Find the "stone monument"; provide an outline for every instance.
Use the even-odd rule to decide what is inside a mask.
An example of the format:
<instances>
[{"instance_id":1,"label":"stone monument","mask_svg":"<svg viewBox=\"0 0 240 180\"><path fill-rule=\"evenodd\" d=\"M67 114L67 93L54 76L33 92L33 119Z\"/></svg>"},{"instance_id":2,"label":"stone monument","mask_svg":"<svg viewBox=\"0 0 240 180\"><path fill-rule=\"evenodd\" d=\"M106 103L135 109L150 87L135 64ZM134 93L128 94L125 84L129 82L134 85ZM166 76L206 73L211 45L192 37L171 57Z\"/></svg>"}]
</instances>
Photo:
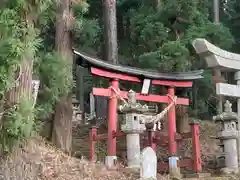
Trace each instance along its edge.
<instances>
[{"instance_id":1,"label":"stone monument","mask_svg":"<svg viewBox=\"0 0 240 180\"><path fill-rule=\"evenodd\" d=\"M143 113L148 111L148 107L146 105L142 106L142 105L136 102L136 94L134 91L130 90L128 93L128 103L123 105L119 106L119 110L123 113L125 114L125 124L121 125L121 129L125 134L126 132L127 150L127 164L129 168L140 168L140 133L144 132L145 130L145 126L144 122L142 122L140 117L141 117Z\"/></svg>"},{"instance_id":2,"label":"stone monument","mask_svg":"<svg viewBox=\"0 0 240 180\"><path fill-rule=\"evenodd\" d=\"M237 85L233 85L225 83L217 83L216 86L216 91L217 95L221 95L225 96L236 97L238 102L238 106L237 111L239 117L240 115L240 54L237 54L226 51L221 49L205 40L205 39L198 38L193 41L193 45L197 53L206 60L206 62L209 68L217 68L221 70L226 72L228 71L235 72L235 80L237 81ZM240 159L240 137L238 134L238 159ZM240 119L238 119L238 132L240 129Z\"/></svg>"},{"instance_id":3,"label":"stone monument","mask_svg":"<svg viewBox=\"0 0 240 180\"><path fill-rule=\"evenodd\" d=\"M155 152L151 147L148 147L144 148L141 154L141 162L140 175L140 179L143 180L151 179L152 180L156 180L157 178L157 157Z\"/></svg>"},{"instance_id":4,"label":"stone monument","mask_svg":"<svg viewBox=\"0 0 240 180\"><path fill-rule=\"evenodd\" d=\"M221 132L219 133L218 137L223 143L223 145L222 145L225 157L225 168L222 169L223 172L228 173L238 173L239 169L238 168L238 160L237 141L237 127L236 123L238 120L238 116L236 113L232 112L232 105L228 100L224 105L224 112L218 116L214 116L213 119L216 122L220 122L222 126Z\"/></svg>"}]
</instances>

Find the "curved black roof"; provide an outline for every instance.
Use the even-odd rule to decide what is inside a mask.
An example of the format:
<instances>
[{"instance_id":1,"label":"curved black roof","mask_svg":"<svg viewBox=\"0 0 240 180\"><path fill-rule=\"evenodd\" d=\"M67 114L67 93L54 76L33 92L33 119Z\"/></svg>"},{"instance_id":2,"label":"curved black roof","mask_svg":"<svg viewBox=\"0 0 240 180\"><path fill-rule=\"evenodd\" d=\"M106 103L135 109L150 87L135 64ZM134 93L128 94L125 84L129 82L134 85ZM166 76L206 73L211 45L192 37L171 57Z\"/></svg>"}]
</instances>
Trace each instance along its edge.
<instances>
[{"instance_id":1,"label":"curved black roof","mask_svg":"<svg viewBox=\"0 0 240 180\"><path fill-rule=\"evenodd\" d=\"M103 60L89 56L81 52L79 52L73 49L73 53L78 57L76 61L77 64L83 67L94 67L99 68L110 71L111 72L129 74L127 75L137 76L142 78L168 80L187 80L194 80L203 78L202 74L204 70L200 70L185 72L164 73L163 73L152 70L144 70L139 68L127 66L125 66L118 64L113 64Z\"/></svg>"}]
</instances>

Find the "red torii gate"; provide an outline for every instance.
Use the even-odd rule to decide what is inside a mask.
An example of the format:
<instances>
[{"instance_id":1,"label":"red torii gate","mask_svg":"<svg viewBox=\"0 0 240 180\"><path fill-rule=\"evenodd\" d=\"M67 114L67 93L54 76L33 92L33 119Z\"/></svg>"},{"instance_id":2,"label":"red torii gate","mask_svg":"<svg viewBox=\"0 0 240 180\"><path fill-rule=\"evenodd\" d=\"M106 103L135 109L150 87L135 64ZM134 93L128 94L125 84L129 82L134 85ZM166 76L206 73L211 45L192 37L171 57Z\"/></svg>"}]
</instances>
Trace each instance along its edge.
<instances>
[{"instance_id":1,"label":"red torii gate","mask_svg":"<svg viewBox=\"0 0 240 180\"><path fill-rule=\"evenodd\" d=\"M90 57L74 50L74 54L78 56L77 64L83 67L89 68L91 74L102 77L109 78L110 82L109 88L93 88L93 95L109 97L108 112L108 133L106 134L97 135L97 130L94 126L90 133L90 160L94 159L95 142L98 140L102 140L107 139L107 156L116 156L116 137L123 136L122 132L117 130L117 115L118 99L117 94L126 99L128 92L119 90L119 80L141 83L143 83L143 87L146 79L148 82L142 90L142 93L136 93L137 100L152 102L165 103L172 104L172 99L175 95L175 88L178 87L185 88L192 87L193 80L200 79L203 72L202 70L194 71L183 73L160 73L153 71L146 71L136 68L112 64L95 58ZM199 127L198 123L192 123L192 129L191 133L186 133L180 135L176 133L176 110L174 104L168 112L168 135L167 137L159 133L158 135L150 132L148 139L148 143L155 151L157 142L162 143L168 143L169 156L176 156L177 150L177 140L188 138L192 138L193 160L180 160L180 167L193 167L193 169L196 173L200 172L202 167L201 163L200 152L199 131ZM164 96L158 95L148 94L150 84L164 86L168 87L168 95ZM185 98L177 98L176 104L183 105L189 105L189 99ZM160 163L159 168L168 168L168 163Z\"/></svg>"}]
</instances>

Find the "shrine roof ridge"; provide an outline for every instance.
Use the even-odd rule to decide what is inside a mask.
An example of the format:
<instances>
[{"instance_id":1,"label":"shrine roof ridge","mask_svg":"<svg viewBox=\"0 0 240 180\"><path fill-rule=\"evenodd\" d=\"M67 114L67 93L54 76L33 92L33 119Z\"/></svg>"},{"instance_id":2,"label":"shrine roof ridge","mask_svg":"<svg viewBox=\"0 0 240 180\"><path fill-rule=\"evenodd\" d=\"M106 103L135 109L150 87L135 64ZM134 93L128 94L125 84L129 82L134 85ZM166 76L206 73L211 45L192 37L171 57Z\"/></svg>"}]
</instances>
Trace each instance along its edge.
<instances>
[{"instance_id":1,"label":"shrine roof ridge","mask_svg":"<svg viewBox=\"0 0 240 180\"><path fill-rule=\"evenodd\" d=\"M200 56L201 57L205 58L206 61L208 65L208 67L212 68L216 67L220 67L224 69L229 71L236 70L240 70L240 54L233 53L222 49L216 46L209 42L205 39L201 38L196 38L192 43L193 46L195 50Z\"/></svg>"},{"instance_id":2,"label":"shrine roof ridge","mask_svg":"<svg viewBox=\"0 0 240 180\"><path fill-rule=\"evenodd\" d=\"M111 72L129 74L127 75L137 76L150 79L154 79L158 80L159 79L183 81L194 80L203 78L202 73L204 72L202 69L200 70L191 71L187 72L183 72L163 73L152 70L144 70L139 68L110 63L97 58L95 58L85 54L86 53L79 52L73 49L73 53L78 56L77 63L79 65L83 67L94 67L99 68L110 71Z\"/></svg>"}]
</instances>

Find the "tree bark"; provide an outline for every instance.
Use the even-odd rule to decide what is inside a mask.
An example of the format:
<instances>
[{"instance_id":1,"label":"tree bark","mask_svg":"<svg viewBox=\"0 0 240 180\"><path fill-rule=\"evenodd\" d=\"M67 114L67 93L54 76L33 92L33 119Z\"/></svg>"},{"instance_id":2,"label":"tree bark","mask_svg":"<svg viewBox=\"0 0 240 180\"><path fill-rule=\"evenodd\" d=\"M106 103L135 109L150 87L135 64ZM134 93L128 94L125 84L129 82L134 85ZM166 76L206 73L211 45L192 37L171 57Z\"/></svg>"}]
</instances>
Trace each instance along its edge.
<instances>
[{"instance_id":1,"label":"tree bark","mask_svg":"<svg viewBox=\"0 0 240 180\"><path fill-rule=\"evenodd\" d=\"M179 105L176 112L176 117L177 127L177 131L178 133L182 133L189 132L190 131L188 111L188 106L183 105ZM178 94L180 95L178 96L182 97L186 97L187 95L187 94L184 90Z\"/></svg>"},{"instance_id":2,"label":"tree bark","mask_svg":"<svg viewBox=\"0 0 240 180\"><path fill-rule=\"evenodd\" d=\"M19 78L14 87L7 93L6 98L6 105L9 107L19 102L23 97L28 99L30 100L32 96L31 97L32 89L32 73L33 63L32 58L26 56L23 60L19 67L19 71L16 76L20 77Z\"/></svg>"},{"instance_id":3,"label":"tree bark","mask_svg":"<svg viewBox=\"0 0 240 180\"><path fill-rule=\"evenodd\" d=\"M32 96L32 80L33 64L33 60L34 56L31 50L26 50L22 60L18 67L16 65L17 70L12 74L15 76L15 81L12 88L6 93L3 106L5 112L6 111L7 113L7 110L20 102L20 101L25 100L31 100ZM0 124L0 128L4 128L4 123L7 122L6 114L4 113L2 117L0 119L1 119ZM29 15L28 14L25 18L26 22L27 21L29 26L34 26L34 24ZM5 150L4 148L1 148L0 153L0 155L3 155ZM34 117L25 117L28 121L29 119Z\"/></svg>"},{"instance_id":4,"label":"tree bark","mask_svg":"<svg viewBox=\"0 0 240 180\"><path fill-rule=\"evenodd\" d=\"M152 0L152 4L154 9L158 9L159 8L161 4L161 0Z\"/></svg>"},{"instance_id":5,"label":"tree bark","mask_svg":"<svg viewBox=\"0 0 240 180\"><path fill-rule=\"evenodd\" d=\"M70 91L68 94L63 97L61 97L59 102L57 104L55 110L55 112L53 124L52 141L56 146L56 147L61 149L66 153L70 154L71 153L72 141L72 112L73 114L72 107L72 96ZM70 7L70 0L61 0L61 1L58 8L56 22L56 51L62 56L64 60L72 62L73 61L72 52L72 41L71 37L70 24L69 24L71 20L72 14ZM68 68L72 72L72 68L71 63Z\"/></svg>"},{"instance_id":6,"label":"tree bark","mask_svg":"<svg viewBox=\"0 0 240 180\"><path fill-rule=\"evenodd\" d=\"M180 105L180 106L177 110L177 132L180 133L185 133L190 132L189 120L188 117L189 119L188 112L188 106Z\"/></svg>"},{"instance_id":7,"label":"tree bark","mask_svg":"<svg viewBox=\"0 0 240 180\"><path fill-rule=\"evenodd\" d=\"M163 118L161 122L163 127L162 127L164 132L168 132L168 114L166 114ZM166 95L168 92L167 88L164 86L160 86L159 89L159 94L162 95ZM160 103L156 104L158 105L158 111L159 111L158 113L162 112L168 105L169 104Z\"/></svg>"},{"instance_id":8,"label":"tree bark","mask_svg":"<svg viewBox=\"0 0 240 180\"><path fill-rule=\"evenodd\" d=\"M115 64L118 63L118 51L117 38L116 11L116 0L104 0L103 7L104 5L104 31L105 49L104 47L105 53L105 59L110 62L115 63Z\"/></svg>"},{"instance_id":9,"label":"tree bark","mask_svg":"<svg viewBox=\"0 0 240 180\"><path fill-rule=\"evenodd\" d=\"M223 111L223 105L224 97L220 95L217 97L219 98L218 101L218 113L222 113ZM214 71L213 74L214 72L214 76L219 78L220 80L221 76L221 71L217 68L216 68L212 71Z\"/></svg>"},{"instance_id":10,"label":"tree bark","mask_svg":"<svg viewBox=\"0 0 240 180\"><path fill-rule=\"evenodd\" d=\"M33 60L34 56L32 51L31 53L31 50L26 50L25 54L23 57L22 61L19 66L16 66L17 70L14 72L15 79L16 81L14 85L6 94L6 100L4 104L4 107L7 108L11 107L16 104L24 98L26 99L24 100L31 100L32 96L32 80L33 64ZM31 13L30 13L23 17L28 24L28 26L33 26L34 28L34 19L31 17L33 17Z\"/></svg>"}]
</instances>

